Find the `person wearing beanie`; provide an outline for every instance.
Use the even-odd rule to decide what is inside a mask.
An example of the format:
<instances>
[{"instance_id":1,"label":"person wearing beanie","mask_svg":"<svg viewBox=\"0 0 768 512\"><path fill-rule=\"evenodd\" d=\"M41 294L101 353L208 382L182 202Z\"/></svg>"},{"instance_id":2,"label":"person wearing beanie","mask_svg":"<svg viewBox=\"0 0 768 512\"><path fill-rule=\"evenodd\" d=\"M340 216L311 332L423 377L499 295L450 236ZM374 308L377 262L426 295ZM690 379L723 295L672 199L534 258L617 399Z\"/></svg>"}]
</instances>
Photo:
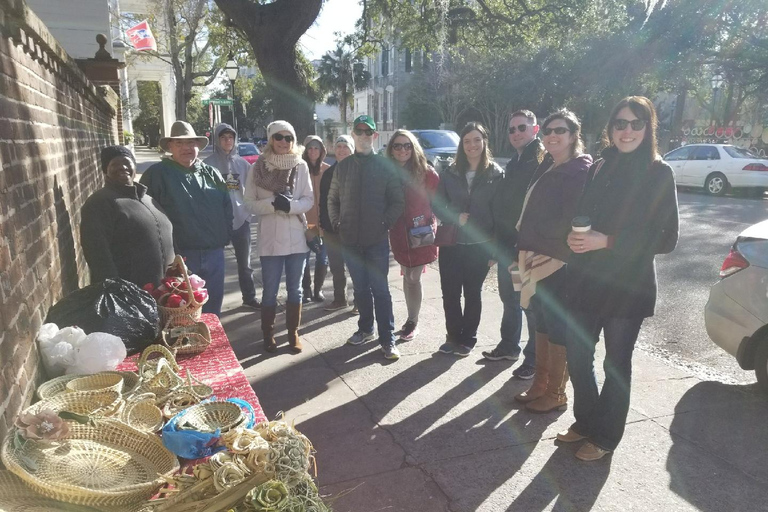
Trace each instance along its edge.
<instances>
[{"instance_id":1,"label":"person wearing beanie","mask_svg":"<svg viewBox=\"0 0 768 512\"><path fill-rule=\"evenodd\" d=\"M305 215L314 205L314 196L307 163L301 157L303 148L297 144L293 127L285 121L276 121L267 126L268 143L259 159L254 164L246 184L245 201L247 209L258 216L258 247L262 272L263 289L261 313L261 326L264 339L264 347L267 352L274 352L278 348L273 336L278 292L284 267L287 292L286 311L286 324L290 349L297 353L302 351L298 330L301 321L302 305L301 279L309 249L305 233Z\"/></svg>"},{"instance_id":2,"label":"person wearing beanie","mask_svg":"<svg viewBox=\"0 0 768 512\"><path fill-rule=\"evenodd\" d=\"M160 139L160 147L171 155L143 172L141 183L147 186L148 194L155 198L166 211L174 227L174 242L179 254L185 257L188 270L205 280L209 296L207 303L203 305L202 312L220 315L223 301L225 268L224 247L230 243L233 226L233 212L226 182L217 169L198 159L199 152L207 146L209 140L204 136L197 136L190 124L184 121L175 121L172 126L170 136Z\"/></svg>"},{"instance_id":3,"label":"person wearing beanie","mask_svg":"<svg viewBox=\"0 0 768 512\"><path fill-rule=\"evenodd\" d=\"M156 286L164 275L166 266L172 263L174 256L172 224L158 203L148 195L146 187L134 181L136 170L134 154L125 146L109 146L101 150L101 166L105 176L105 185L86 200L81 212L80 237L84 255L90 271L91 284L110 278L122 278L141 287L150 282Z\"/></svg>"},{"instance_id":4,"label":"person wearing beanie","mask_svg":"<svg viewBox=\"0 0 768 512\"><path fill-rule=\"evenodd\" d=\"M324 161L327 153L321 138L315 135L308 135L304 141L304 150L302 157L309 167L310 175L314 196L314 205L306 214L307 228L307 240L319 241L307 255L307 262L305 266L302 284L303 290L303 303L313 302L323 302L325 298L322 292L322 287L328 268L328 258L326 248L322 236L322 231L319 223L320 185L322 175L330 166ZM316 255L314 275L314 295L312 291L312 275L310 267L310 257L312 251L316 251Z\"/></svg>"},{"instance_id":5,"label":"person wearing beanie","mask_svg":"<svg viewBox=\"0 0 768 512\"><path fill-rule=\"evenodd\" d=\"M256 296L256 292L251 265L251 249L252 241L250 220L252 215L245 206L244 196L245 184L250 171L251 165L238 154L238 134L231 125L222 122L214 128L214 150L212 155L206 158L203 162L216 168L225 178L232 205L233 218L231 243L234 249L238 270L238 279L241 292L243 305L257 309L261 307Z\"/></svg>"}]
</instances>

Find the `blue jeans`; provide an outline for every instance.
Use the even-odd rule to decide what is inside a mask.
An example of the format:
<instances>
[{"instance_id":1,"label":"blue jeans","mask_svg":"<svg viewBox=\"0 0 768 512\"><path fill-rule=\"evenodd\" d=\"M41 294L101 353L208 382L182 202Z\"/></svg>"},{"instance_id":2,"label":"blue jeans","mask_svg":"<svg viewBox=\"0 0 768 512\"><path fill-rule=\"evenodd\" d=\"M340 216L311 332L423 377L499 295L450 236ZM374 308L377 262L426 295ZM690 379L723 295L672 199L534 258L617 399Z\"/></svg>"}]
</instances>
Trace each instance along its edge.
<instances>
[{"instance_id":1,"label":"blue jeans","mask_svg":"<svg viewBox=\"0 0 768 512\"><path fill-rule=\"evenodd\" d=\"M392 301L387 278L389 267L389 241L386 239L376 244L368 247L344 246L344 258L354 287L354 299L359 311L358 329L367 333L373 331L374 313L378 328L379 343L384 347L394 344L394 321Z\"/></svg>"},{"instance_id":2,"label":"blue jeans","mask_svg":"<svg viewBox=\"0 0 768 512\"><path fill-rule=\"evenodd\" d=\"M280 256L260 256L263 287L262 306L267 307L275 307L277 303L277 297L284 266L286 275L287 302L291 304L302 304L302 297L301 280L306 258L306 253L297 253L293 254Z\"/></svg>"},{"instance_id":3,"label":"blue jeans","mask_svg":"<svg viewBox=\"0 0 768 512\"><path fill-rule=\"evenodd\" d=\"M567 335L567 361L574 392L574 403L573 410L576 421L571 428L580 434L586 436L596 445L607 450L614 450L623 436L630 403L630 390L632 367L632 356L643 318L633 318L597 317L585 312L575 311L571 313L573 321ZM604 363L605 380L602 388L599 392L594 367L594 353L601 329L604 333L606 356Z\"/></svg>"},{"instance_id":4,"label":"blue jeans","mask_svg":"<svg viewBox=\"0 0 768 512\"><path fill-rule=\"evenodd\" d=\"M256 294L251 265L251 244L252 240L251 235L250 222L246 221L241 227L233 231L231 240L234 250L238 268L238 275L239 285L244 303L255 298Z\"/></svg>"},{"instance_id":5,"label":"blue jeans","mask_svg":"<svg viewBox=\"0 0 768 512\"><path fill-rule=\"evenodd\" d=\"M501 261L497 265L498 287L500 298L503 304L503 312L500 329L501 340L496 349L508 355L518 356L521 352L520 346L523 310L525 312L528 329L528 341L522 351L524 357L523 365L534 366L535 362L535 333L536 325L535 316L532 311L522 309L520 305L520 292L514 290L512 278L507 269L509 265Z\"/></svg>"},{"instance_id":6,"label":"blue jeans","mask_svg":"<svg viewBox=\"0 0 768 512\"><path fill-rule=\"evenodd\" d=\"M202 309L202 313L213 313L220 317L224 291L224 279L225 271L224 248L219 249L199 250L179 250L179 253L186 258L186 264L190 273L196 274L206 281L206 288L208 292L209 299Z\"/></svg>"}]
</instances>

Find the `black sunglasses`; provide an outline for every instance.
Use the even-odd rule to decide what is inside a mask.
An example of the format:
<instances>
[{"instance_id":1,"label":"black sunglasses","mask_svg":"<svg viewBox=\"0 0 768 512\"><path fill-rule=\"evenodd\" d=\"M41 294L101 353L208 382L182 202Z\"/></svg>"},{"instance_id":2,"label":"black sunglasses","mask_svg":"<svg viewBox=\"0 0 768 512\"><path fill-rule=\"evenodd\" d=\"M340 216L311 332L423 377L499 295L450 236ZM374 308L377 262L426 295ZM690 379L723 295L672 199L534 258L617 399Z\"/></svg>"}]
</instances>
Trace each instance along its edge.
<instances>
[{"instance_id":1,"label":"black sunglasses","mask_svg":"<svg viewBox=\"0 0 768 512\"><path fill-rule=\"evenodd\" d=\"M613 128L620 131L625 129L630 125L633 131L639 131L644 129L646 125L646 121L642 119L636 119L631 121L624 119L615 119L613 122Z\"/></svg>"},{"instance_id":2,"label":"black sunglasses","mask_svg":"<svg viewBox=\"0 0 768 512\"><path fill-rule=\"evenodd\" d=\"M516 127L514 126L510 126L509 129L509 134L515 134L517 130L521 133L525 132L527 129L528 125L524 124L521 124Z\"/></svg>"},{"instance_id":3,"label":"black sunglasses","mask_svg":"<svg viewBox=\"0 0 768 512\"><path fill-rule=\"evenodd\" d=\"M353 131L355 135L361 136L364 134L367 136L371 136L374 134L374 130L369 128L364 130L355 128Z\"/></svg>"},{"instance_id":4,"label":"black sunglasses","mask_svg":"<svg viewBox=\"0 0 768 512\"><path fill-rule=\"evenodd\" d=\"M284 135L279 133L275 133L272 137L274 140L279 141L285 140L287 143L291 143L295 140L293 136L291 135Z\"/></svg>"},{"instance_id":5,"label":"black sunglasses","mask_svg":"<svg viewBox=\"0 0 768 512\"><path fill-rule=\"evenodd\" d=\"M544 128L543 130L544 136L549 135L553 133L553 132L558 135L562 135L568 132L571 132L571 130L565 127L556 127L554 128Z\"/></svg>"},{"instance_id":6,"label":"black sunglasses","mask_svg":"<svg viewBox=\"0 0 768 512\"><path fill-rule=\"evenodd\" d=\"M409 142L405 143L394 143L390 146L395 150L398 151L404 149L409 151L413 149L413 144Z\"/></svg>"}]
</instances>

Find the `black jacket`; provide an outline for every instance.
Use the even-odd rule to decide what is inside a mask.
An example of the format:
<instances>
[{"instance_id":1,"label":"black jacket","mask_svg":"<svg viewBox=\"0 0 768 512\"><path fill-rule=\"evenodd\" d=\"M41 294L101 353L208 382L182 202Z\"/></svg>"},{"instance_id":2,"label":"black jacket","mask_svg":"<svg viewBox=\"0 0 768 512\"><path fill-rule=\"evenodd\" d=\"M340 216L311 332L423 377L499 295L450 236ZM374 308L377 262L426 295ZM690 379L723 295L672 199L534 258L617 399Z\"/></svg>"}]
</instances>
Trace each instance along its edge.
<instances>
[{"instance_id":1,"label":"black jacket","mask_svg":"<svg viewBox=\"0 0 768 512\"><path fill-rule=\"evenodd\" d=\"M328 211L328 197L334 172L337 166L338 162L336 162L323 172L320 182L319 199L319 224L324 231L335 233L336 231L333 226Z\"/></svg>"},{"instance_id":2,"label":"black jacket","mask_svg":"<svg viewBox=\"0 0 768 512\"><path fill-rule=\"evenodd\" d=\"M404 210L404 196L398 166L384 156L375 154L364 155L355 153L337 164L333 174L327 202L328 212L332 225L338 229L342 244L347 246L368 247L388 239L388 231L395 223Z\"/></svg>"},{"instance_id":3,"label":"black jacket","mask_svg":"<svg viewBox=\"0 0 768 512\"><path fill-rule=\"evenodd\" d=\"M468 223L458 229L457 236L457 244L471 244L492 240L495 232L494 216L492 206L500 184L504 176L504 171L493 161L484 172L478 172L474 179L470 190L468 186L465 174L458 171L454 163L442 173L433 204L433 211L443 224L458 224L460 214L467 211L470 215Z\"/></svg>"},{"instance_id":4,"label":"black jacket","mask_svg":"<svg viewBox=\"0 0 768 512\"><path fill-rule=\"evenodd\" d=\"M501 182L493 204L495 235L498 248L497 256L502 261L502 265L506 266L517 259L517 231L515 227L519 219L527 189L533 175L544 156L545 151L542 143L538 138L534 138L523 150L522 154L513 156L506 167L504 178Z\"/></svg>"},{"instance_id":5,"label":"black jacket","mask_svg":"<svg viewBox=\"0 0 768 512\"><path fill-rule=\"evenodd\" d=\"M590 169L584 194L578 208L579 214L590 216L592 229L612 237L612 248L572 256L568 269L569 298L574 308L587 311L590 315L616 317L648 317L654 314L657 289L655 255L669 253L676 247L679 231L678 205L673 170L662 160L651 162L637 154L621 155L613 147L603 152L604 163L597 174L598 161Z\"/></svg>"},{"instance_id":6,"label":"black jacket","mask_svg":"<svg viewBox=\"0 0 768 512\"><path fill-rule=\"evenodd\" d=\"M172 225L156 201L147 195L145 186L136 182L132 188L107 181L104 187L90 196L82 207L80 235L84 255L89 267L92 283L118 277L129 281L140 287L148 283L158 284L174 257Z\"/></svg>"}]
</instances>

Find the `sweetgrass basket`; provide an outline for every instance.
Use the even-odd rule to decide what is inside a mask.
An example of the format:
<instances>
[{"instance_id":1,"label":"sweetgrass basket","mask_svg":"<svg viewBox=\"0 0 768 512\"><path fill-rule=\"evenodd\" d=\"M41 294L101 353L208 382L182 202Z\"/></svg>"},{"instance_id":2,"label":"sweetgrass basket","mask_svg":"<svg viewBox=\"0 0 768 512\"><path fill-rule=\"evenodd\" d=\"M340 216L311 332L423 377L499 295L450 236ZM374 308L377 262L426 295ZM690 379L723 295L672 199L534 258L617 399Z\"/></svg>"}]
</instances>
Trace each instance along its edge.
<instances>
[{"instance_id":1,"label":"sweetgrass basket","mask_svg":"<svg viewBox=\"0 0 768 512\"><path fill-rule=\"evenodd\" d=\"M73 380L85 376L83 375L75 374L61 376L45 382L39 385L36 391L39 399L46 399L68 391L66 384ZM139 381L139 376L135 372L123 371L117 372L102 372L96 375L107 374L119 374L123 379L122 394L127 395L135 388Z\"/></svg>"},{"instance_id":2,"label":"sweetgrass basket","mask_svg":"<svg viewBox=\"0 0 768 512\"><path fill-rule=\"evenodd\" d=\"M195 320L199 320L202 313L202 307L208 300L208 296L201 302L197 302L194 297L194 293L190 284L188 271L181 255L176 255L174 261L170 266L174 268L180 273L182 278L186 285L186 289L173 289L162 297L166 297L174 293L184 296L186 300L186 305L179 308L171 308L159 305L163 298L158 301L158 309L160 316L161 326L165 326L169 321L176 316L190 316Z\"/></svg>"},{"instance_id":3,"label":"sweetgrass basket","mask_svg":"<svg viewBox=\"0 0 768 512\"><path fill-rule=\"evenodd\" d=\"M69 433L64 440L55 443L27 442L20 447L14 442L16 431L10 432L3 444L0 455L5 466L37 492L47 497L70 503L99 507L114 507L140 504L151 497L179 467L177 458L164 447L159 437L142 432L118 421L104 419L88 425L71 423Z\"/></svg>"},{"instance_id":4,"label":"sweetgrass basket","mask_svg":"<svg viewBox=\"0 0 768 512\"><path fill-rule=\"evenodd\" d=\"M111 390L122 393L123 385L123 377L118 373L98 373L96 374L82 376L71 380L66 383L66 389L70 392L92 392L106 390Z\"/></svg>"},{"instance_id":5,"label":"sweetgrass basket","mask_svg":"<svg viewBox=\"0 0 768 512\"><path fill-rule=\"evenodd\" d=\"M206 350L211 343L211 337L209 327L203 322L197 321L190 315L178 315L169 319L161 335L164 342L176 355L191 355L200 353Z\"/></svg>"},{"instance_id":6,"label":"sweetgrass basket","mask_svg":"<svg viewBox=\"0 0 768 512\"><path fill-rule=\"evenodd\" d=\"M145 398L136 400L127 404L120 417L121 421L143 432L152 433L159 431L163 426L164 422L163 413L155 404L155 396L150 394Z\"/></svg>"},{"instance_id":7,"label":"sweetgrass basket","mask_svg":"<svg viewBox=\"0 0 768 512\"><path fill-rule=\"evenodd\" d=\"M37 414L43 410L49 409L56 413L64 411L87 416L106 417L119 413L122 408L123 403L120 392L112 390L102 390L104 391L62 393L47 399L38 402L25 409L23 413Z\"/></svg>"},{"instance_id":8,"label":"sweetgrass basket","mask_svg":"<svg viewBox=\"0 0 768 512\"><path fill-rule=\"evenodd\" d=\"M69 504L39 495L35 494L28 486L24 484L23 480L7 470L0 470L0 512L98 512L98 510L90 507Z\"/></svg>"},{"instance_id":9,"label":"sweetgrass basket","mask_svg":"<svg viewBox=\"0 0 768 512\"><path fill-rule=\"evenodd\" d=\"M211 401L191 406L185 413L179 424L179 429L190 429L208 433L214 432L219 429L224 432L238 425L243 422L245 418L241 408L235 403L224 401Z\"/></svg>"}]
</instances>

